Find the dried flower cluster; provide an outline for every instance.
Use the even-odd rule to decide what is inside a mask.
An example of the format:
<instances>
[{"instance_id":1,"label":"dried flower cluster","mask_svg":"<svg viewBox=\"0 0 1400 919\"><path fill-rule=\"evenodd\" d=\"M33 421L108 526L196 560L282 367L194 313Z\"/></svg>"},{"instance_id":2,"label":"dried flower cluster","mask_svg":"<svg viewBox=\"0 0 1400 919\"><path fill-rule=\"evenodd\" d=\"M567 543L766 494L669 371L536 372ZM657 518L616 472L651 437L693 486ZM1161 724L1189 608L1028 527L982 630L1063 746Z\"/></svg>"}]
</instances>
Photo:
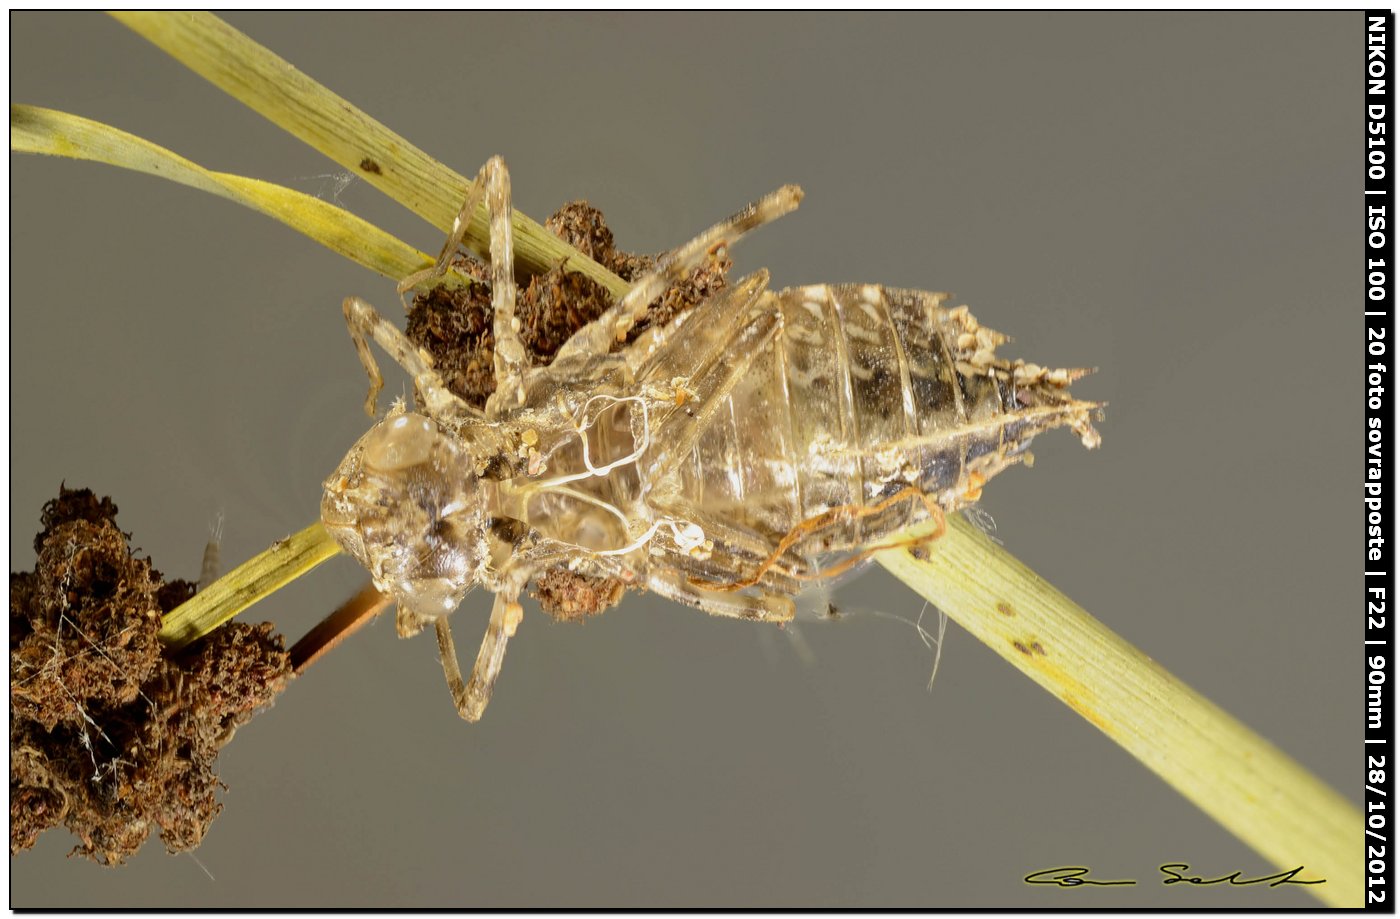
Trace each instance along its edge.
<instances>
[{"instance_id":1,"label":"dried flower cluster","mask_svg":"<svg viewBox=\"0 0 1400 919\"><path fill-rule=\"evenodd\" d=\"M155 828L170 853L197 847L220 809L214 761L237 727L267 705L291 678L287 655L270 625L229 624L171 658L158 640L161 616L193 594L195 585L181 580L164 581L149 559L134 556L127 535L115 526L116 505L85 490L60 489L60 496L44 507L35 570L11 574L10 624L11 772L11 854L32 846L41 832L63 823L81 840L74 851L104 864L118 864L137 851Z\"/></svg>"}]
</instances>

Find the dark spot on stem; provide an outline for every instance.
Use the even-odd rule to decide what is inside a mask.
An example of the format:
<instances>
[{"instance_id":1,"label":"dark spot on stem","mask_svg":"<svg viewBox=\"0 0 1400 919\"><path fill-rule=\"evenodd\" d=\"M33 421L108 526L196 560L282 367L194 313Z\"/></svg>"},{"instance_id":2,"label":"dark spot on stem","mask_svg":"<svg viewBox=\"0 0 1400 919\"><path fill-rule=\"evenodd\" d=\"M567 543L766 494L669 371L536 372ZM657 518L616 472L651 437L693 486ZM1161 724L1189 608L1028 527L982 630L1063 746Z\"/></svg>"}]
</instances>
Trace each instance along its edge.
<instances>
[{"instance_id":1,"label":"dark spot on stem","mask_svg":"<svg viewBox=\"0 0 1400 919\"><path fill-rule=\"evenodd\" d=\"M1013 647L1020 653L1026 656L1047 656L1047 652L1043 646L1039 641L1033 641L1026 643L1019 640L1012 641Z\"/></svg>"},{"instance_id":2,"label":"dark spot on stem","mask_svg":"<svg viewBox=\"0 0 1400 919\"><path fill-rule=\"evenodd\" d=\"M382 175L382 169L376 161L368 157L364 157L359 164L359 168L366 173L377 175Z\"/></svg>"}]
</instances>

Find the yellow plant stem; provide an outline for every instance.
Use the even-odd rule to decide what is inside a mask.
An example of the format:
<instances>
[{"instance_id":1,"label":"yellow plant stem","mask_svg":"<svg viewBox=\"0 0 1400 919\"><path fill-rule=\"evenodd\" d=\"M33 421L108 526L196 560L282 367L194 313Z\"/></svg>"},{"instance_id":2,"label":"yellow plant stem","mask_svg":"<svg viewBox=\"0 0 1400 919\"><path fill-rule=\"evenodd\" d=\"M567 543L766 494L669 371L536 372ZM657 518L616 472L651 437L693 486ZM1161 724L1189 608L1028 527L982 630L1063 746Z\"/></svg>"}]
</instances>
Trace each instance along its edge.
<instances>
[{"instance_id":1,"label":"yellow plant stem","mask_svg":"<svg viewBox=\"0 0 1400 919\"><path fill-rule=\"evenodd\" d=\"M1331 906L1362 906L1362 814L1347 801L1273 745L1189 687L1079 607L959 515L949 520L948 534L934 543L883 552L875 558L898 578L1108 736L1280 870L1304 867L1297 880L1325 878L1326 882L1305 888Z\"/></svg>"},{"instance_id":2,"label":"yellow plant stem","mask_svg":"<svg viewBox=\"0 0 1400 919\"><path fill-rule=\"evenodd\" d=\"M338 95L232 27L209 13L115 12L115 18L230 95L370 183L445 232L450 231L471 183ZM525 215L513 211L512 224L516 269L539 275L567 260L570 270L588 276L618 298L628 290L626 282L566 244ZM489 234L484 203L468 227L467 244L479 255L489 258Z\"/></svg>"},{"instance_id":3,"label":"yellow plant stem","mask_svg":"<svg viewBox=\"0 0 1400 919\"><path fill-rule=\"evenodd\" d=\"M178 648L210 632L242 611L339 553L341 550L319 522L282 540L237 567L165 616L159 635L168 647Z\"/></svg>"},{"instance_id":4,"label":"yellow plant stem","mask_svg":"<svg viewBox=\"0 0 1400 919\"><path fill-rule=\"evenodd\" d=\"M251 178L208 170L172 151L108 125L68 113L26 105L12 104L10 110L12 152L57 156L99 162L173 181L238 203L272 217L343 256L394 281L431 266L435 260L352 213L320 199L275 184ZM474 280L451 268L446 277L448 285L471 285Z\"/></svg>"}]
</instances>

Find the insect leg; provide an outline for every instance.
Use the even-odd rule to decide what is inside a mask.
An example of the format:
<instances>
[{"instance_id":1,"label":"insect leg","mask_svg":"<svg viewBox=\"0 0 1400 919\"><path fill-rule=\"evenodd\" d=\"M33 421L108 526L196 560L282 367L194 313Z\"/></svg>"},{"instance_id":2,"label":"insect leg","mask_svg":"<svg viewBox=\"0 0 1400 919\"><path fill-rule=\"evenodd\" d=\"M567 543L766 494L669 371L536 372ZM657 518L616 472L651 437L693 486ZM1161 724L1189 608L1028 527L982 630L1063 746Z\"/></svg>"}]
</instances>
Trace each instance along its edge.
<instances>
[{"instance_id":1,"label":"insect leg","mask_svg":"<svg viewBox=\"0 0 1400 919\"><path fill-rule=\"evenodd\" d=\"M698 608L712 615L758 621L780 623L790 622L795 617L795 605L790 598L775 594L749 595L718 593L703 589L688 581L677 571L655 571L648 576L647 588L668 599Z\"/></svg>"},{"instance_id":2,"label":"insect leg","mask_svg":"<svg viewBox=\"0 0 1400 919\"><path fill-rule=\"evenodd\" d=\"M794 185L788 185L768 195L706 231L694 239L662 257L655 269L637 281L623 298L586 326L576 331L557 353L555 361L608 354L614 342L623 340L645 313L650 305L669 286L708 259L722 257L726 248L744 234L795 209L802 197L802 190Z\"/></svg>"},{"instance_id":3,"label":"insect leg","mask_svg":"<svg viewBox=\"0 0 1400 919\"><path fill-rule=\"evenodd\" d=\"M397 288L401 298L408 290L444 275L463 240L472 219L485 197L489 221L496 391L488 405L488 414L496 416L522 403L524 397L523 376L526 354L515 309L516 293L513 264L512 213L509 175L503 159L497 155L486 162L478 173L454 222L452 231L433 266L413 274L402 280Z\"/></svg>"},{"instance_id":4,"label":"insect leg","mask_svg":"<svg viewBox=\"0 0 1400 919\"><path fill-rule=\"evenodd\" d=\"M706 540L713 543L713 561L718 561L723 570L742 570L761 564L771 551L772 541L752 530L736 527L724 520L680 500L663 498L648 500L656 513L692 524L699 528ZM802 588L797 575L790 564L769 571L763 588L787 594L795 594ZM703 589L709 585L695 584Z\"/></svg>"},{"instance_id":5,"label":"insect leg","mask_svg":"<svg viewBox=\"0 0 1400 919\"><path fill-rule=\"evenodd\" d=\"M487 631L479 651L470 679L464 684L446 615L438 617L435 623L441 661L451 694L461 717L470 722L479 721L490 699L493 687L500 673L508 641L513 635L521 619L522 608L515 599L503 592L496 595Z\"/></svg>"},{"instance_id":6,"label":"insect leg","mask_svg":"<svg viewBox=\"0 0 1400 919\"><path fill-rule=\"evenodd\" d=\"M427 413L436 419L446 422L483 421L479 412L451 392L431 365L431 358L413 345L401 331L382 317L373 306L358 297L351 296L344 301L343 308L348 328L361 363L370 379L370 386L365 405L366 414L376 415L377 396L383 385L382 376L369 348L368 338L373 338L392 359L412 375L415 385L425 401Z\"/></svg>"},{"instance_id":7,"label":"insect leg","mask_svg":"<svg viewBox=\"0 0 1400 919\"><path fill-rule=\"evenodd\" d=\"M486 190L487 163L482 167L469 189L461 209L454 220L453 227L433 267L416 272L403 279L396 287L401 299L407 291L427 281L435 281L446 273L450 266L452 258L462 244L472 219L480 206Z\"/></svg>"},{"instance_id":8,"label":"insect leg","mask_svg":"<svg viewBox=\"0 0 1400 919\"><path fill-rule=\"evenodd\" d=\"M511 218L512 213L509 175L502 158L498 156L489 160L482 169L485 174L486 201L490 225L491 278L492 289L495 391L487 402L487 415L497 417L524 403L524 371L526 364L526 350L520 333L521 323L516 314L516 292L514 275Z\"/></svg>"}]
</instances>

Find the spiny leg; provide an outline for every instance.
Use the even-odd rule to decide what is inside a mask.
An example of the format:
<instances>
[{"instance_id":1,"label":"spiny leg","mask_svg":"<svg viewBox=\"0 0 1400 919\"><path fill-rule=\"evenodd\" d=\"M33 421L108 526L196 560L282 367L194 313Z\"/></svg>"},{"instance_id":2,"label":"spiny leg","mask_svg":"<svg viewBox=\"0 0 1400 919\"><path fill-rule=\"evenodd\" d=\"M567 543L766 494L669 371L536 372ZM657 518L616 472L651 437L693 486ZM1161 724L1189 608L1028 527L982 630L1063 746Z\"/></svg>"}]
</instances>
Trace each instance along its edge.
<instances>
[{"instance_id":1,"label":"spiny leg","mask_svg":"<svg viewBox=\"0 0 1400 919\"><path fill-rule=\"evenodd\" d=\"M648 577L647 589L672 600L698 608L712 615L783 624L791 621L795 615L795 605L790 598L776 594L748 595L717 593L700 588L677 572L655 571Z\"/></svg>"},{"instance_id":2,"label":"spiny leg","mask_svg":"<svg viewBox=\"0 0 1400 919\"><path fill-rule=\"evenodd\" d=\"M365 405L366 413L373 417L376 413L377 396L383 385L382 376L369 348L368 339L373 338L392 359L412 375L416 387L423 397L427 413L437 420L450 423L482 420L479 412L452 393L431 365L431 360L426 353L416 348L400 330L385 319L367 302L353 295L344 301L343 307L348 329L362 365L370 379L370 386Z\"/></svg>"},{"instance_id":3,"label":"spiny leg","mask_svg":"<svg viewBox=\"0 0 1400 919\"><path fill-rule=\"evenodd\" d=\"M486 175L486 200L490 224L491 277L492 289L495 391L487 401L487 414L491 417L498 417L524 403L524 371L526 364L526 351L520 334L521 324L515 310L516 294L513 262L512 213L509 175L502 159L498 156L488 161L483 169Z\"/></svg>"},{"instance_id":4,"label":"spiny leg","mask_svg":"<svg viewBox=\"0 0 1400 919\"><path fill-rule=\"evenodd\" d=\"M696 526L706 541L701 547L712 552L711 564L723 571L739 571L762 562L771 551L772 543L754 530L735 526L729 521L714 515L711 510L701 510L682 500L673 498L656 502L656 512ZM763 589L787 595L796 594L801 588L800 582L785 569L772 572ZM684 552L686 547L677 545L677 549ZM690 583L683 576L680 581Z\"/></svg>"},{"instance_id":5,"label":"spiny leg","mask_svg":"<svg viewBox=\"0 0 1400 919\"><path fill-rule=\"evenodd\" d=\"M470 722L475 722L480 719L490 699L494 685L500 673L509 639L513 636L521 619L522 609L518 602L504 593L498 593L495 598L487 631L482 643L469 681L464 684L446 615L438 617L435 623L441 661L451 694L461 717Z\"/></svg>"},{"instance_id":6,"label":"spiny leg","mask_svg":"<svg viewBox=\"0 0 1400 919\"><path fill-rule=\"evenodd\" d=\"M401 298L409 290L427 281L442 277L450 267L452 258L462 244L472 219L485 197L489 223L494 350L495 392L487 404L487 415L497 417L524 402L524 372L526 353L515 308L516 293L513 263L512 212L509 174L503 159L496 155L486 162L479 171L453 224L453 228L435 264L402 280L397 288Z\"/></svg>"},{"instance_id":7,"label":"spiny leg","mask_svg":"<svg viewBox=\"0 0 1400 919\"><path fill-rule=\"evenodd\" d=\"M488 163L481 168L469 189L463 204L454 221L452 229L434 265L409 275L396 286L401 299L407 291L429 280L435 281L443 276L451 266L452 259L465 238L469 225L480 205L485 192Z\"/></svg>"},{"instance_id":8,"label":"spiny leg","mask_svg":"<svg viewBox=\"0 0 1400 919\"><path fill-rule=\"evenodd\" d=\"M637 281L623 298L586 326L574 333L556 355L556 362L607 354L615 341L623 340L645 313L650 304L669 286L710 258L722 257L724 249L746 233L795 209L804 194L798 186L788 185L766 196L663 257L654 270Z\"/></svg>"}]
</instances>

